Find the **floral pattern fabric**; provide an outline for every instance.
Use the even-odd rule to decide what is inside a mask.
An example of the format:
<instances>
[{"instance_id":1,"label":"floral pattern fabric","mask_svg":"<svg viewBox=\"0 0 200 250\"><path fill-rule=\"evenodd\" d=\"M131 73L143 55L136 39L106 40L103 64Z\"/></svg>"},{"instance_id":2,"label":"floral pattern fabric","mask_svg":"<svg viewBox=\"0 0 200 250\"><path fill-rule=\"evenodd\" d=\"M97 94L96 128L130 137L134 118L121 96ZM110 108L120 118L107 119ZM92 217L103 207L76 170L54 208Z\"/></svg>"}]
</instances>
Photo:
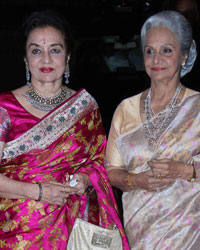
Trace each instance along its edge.
<instances>
[{"instance_id":1,"label":"floral pattern fabric","mask_svg":"<svg viewBox=\"0 0 200 250\"><path fill-rule=\"evenodd\" d=\"M133 250L198 250L200 245L200 212L199 208L200 198L200 103L200 93L186 88L185 94L176 113L175 117L160 137L153 152L150 147L144 133L144 128L140 116L140 100L141 94L129 98L123 101L115 112L108 141L107 153L107 157L108 166L112 166L116 169L123 169L136 174L149 170L148 161L152 159L160 159L167 158L182 162L189 164L195 163L194 166L198 177L194 183L184 179L178 178L168 187L157 192L151 192L141 189L134 189L129 192L124 192L122 198L125 231L127 235L130 247ZM116 162L116 158L121 160Z\"/></svg>"},{"instance_id":2,"label":"floral pattern fabric","mask_svg":"<svg viewBox=\"0 0 200 250\"><path fill-rule=\"evenodd\" d=\"M0 249L45 249L43 250L53 249L66 250L68 238L77 217L83 218L87 207L89 222L99 225L100 221L103 227L112 229L116 225L120 231L124 246L124 250L128 250L129 248L123 228L119 219L116 202L104 166L106 139L98 107L94 99L83 88L42 119L32 118L31 125L24 124L24 127L28 129L16 137L11 129L13 140L6 142L0 173L16 180L33 183L37 182L58 181L56 182L64 183L68 177L76 172L87 174L93 187L94 191L90 193L87 192L81 196L75 195L69 195L66 203L62 206L39 202L29 199L0 199ZM19 106L17 102L11 98L12 104L7 106ZM20 108L21 119L25 118L24 111ZM0 104L4 97L0 96ZM9 111L14 116L15 112Z\"/></svg>"}]
</instances>

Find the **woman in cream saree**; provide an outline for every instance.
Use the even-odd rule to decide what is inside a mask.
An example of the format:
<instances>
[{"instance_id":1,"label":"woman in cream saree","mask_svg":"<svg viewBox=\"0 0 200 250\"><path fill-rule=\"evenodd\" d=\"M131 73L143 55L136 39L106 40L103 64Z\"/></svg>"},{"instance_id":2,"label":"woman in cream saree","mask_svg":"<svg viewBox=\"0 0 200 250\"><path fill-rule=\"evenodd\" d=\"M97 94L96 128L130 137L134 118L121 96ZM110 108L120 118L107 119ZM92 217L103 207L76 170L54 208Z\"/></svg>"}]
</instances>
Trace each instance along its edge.
<instances>
[{"instance_id":1,"label":"woman in cream saree","mask_svg":"<svg viewBox=\"0 0 200 250\"><path fill-rule=\"evenodd\" d=\"M114 114L109 135L106 154L108 175L112 185L120 188L123 192L122 200L123 206L124 225L130 246L132 250L199 250L200 240L200 212L199 208L200 194L199 176L200 172L200 93L185 87L180 82L180 77L190 71L195 60L196 54L195 43L192 39L191 26L181 14L173 11L163 11L148 18L141 30L142 46L146 71L151 80L150 88L141 93L123 100L117 108Z\"/></svg>"},{"instance_id":2,"label":"woman in cream saree","mask_svg":"<svg viewBox=\"0 0 200 250\"><path fill-rule=\"evenodd\" d=\"M125 230L132 250L137 249L143 250L150 249L182 249L186 250L191 249L199 250L200 226L200 212L199 208L200 196L200 186L199 182L191 182L181 179L176 179L170 186L164 189L152 192L140 189L134 189L131 191L123 193L123 211ZM107 155L107 161L113 165L121 169L127 170L131 173L137 174L149 170L148 160L156 159L171 158L177 161L188 163L195 162L195 170L200 173L200 159L198 155L200 151L200 131L199 127L200 115L200 94L192 90L186 89L185 97L171 124L162 135L153 152L149 147L148 142L144 135L144 128L139 116L139 112L128 114L127 110L132 106L133 110L138 107L141 94L128 99L121 104L116 111L111 129ZM122 116L133 122L130 124L118 121ZM121 135L117 136L114 131L124 131ZM129 125L133 126L130 130L125 132ZM115 167L107 167L108 171ZM193 247L196 240L197 248ZM111 144L115 142L117 146Z\"/></svg>"},{"instance_id":3,"label":"woman in cream saree","mask_svg":"<svg viewBox=\"0 0 200 250\"><path fill-rule=\"evenodd\" d=\"M55 182L64 183L69 179L69 175L76 173L82 173L88 176L92 185L94 192L90 190L82 195L70 195L67 200L63 205L55 205L47 203L38 202L30 199L7 199L1 198L0 205L0 249L66 249L68 238L76 218L82 218L94 224L110 229L117 225L120 231L125 249L129 249L123 229L119 220L115 199L104 168L104 158L106 139L98 107L94 99L83 88L53 110L42 119L35 117L25 110L18 102L12 93L2 94L0 97L0 105L9 113L11 125L5 146L0 170L1 174L18 181L34 183L39 182L43 183L52 181ZM89 203L89 207L85 205Z\"/></svg>"}]
</instances>

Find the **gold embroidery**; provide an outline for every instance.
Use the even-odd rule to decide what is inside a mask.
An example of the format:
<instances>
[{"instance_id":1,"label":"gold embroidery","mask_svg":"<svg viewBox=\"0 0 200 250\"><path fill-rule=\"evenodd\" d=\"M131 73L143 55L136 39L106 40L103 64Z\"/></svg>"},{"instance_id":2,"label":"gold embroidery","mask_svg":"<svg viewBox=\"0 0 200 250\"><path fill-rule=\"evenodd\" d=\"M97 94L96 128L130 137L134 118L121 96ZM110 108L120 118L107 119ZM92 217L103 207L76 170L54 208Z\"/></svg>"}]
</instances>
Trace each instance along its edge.
<instances>
[{"instance_id":1,"label":"gold embroidery","mask_svg":"<svg viewBox=\"0 0 200 250\"><path fill-rule=\"evenodd\" d=\"M79 120L90 110L92 110L98 107L96 102L93 97L91 97L87 91L83 90L72 98L67 102L57 109L46 118L22 135L16 139L10 142L6 143L3 154L3 158L12 158L25 153L30 152L34 149L43 149L51 144L58 138L63 135L65 131L71 127ZM54 133L51 132L54 131Z\"/></svg>"}]
</instances>

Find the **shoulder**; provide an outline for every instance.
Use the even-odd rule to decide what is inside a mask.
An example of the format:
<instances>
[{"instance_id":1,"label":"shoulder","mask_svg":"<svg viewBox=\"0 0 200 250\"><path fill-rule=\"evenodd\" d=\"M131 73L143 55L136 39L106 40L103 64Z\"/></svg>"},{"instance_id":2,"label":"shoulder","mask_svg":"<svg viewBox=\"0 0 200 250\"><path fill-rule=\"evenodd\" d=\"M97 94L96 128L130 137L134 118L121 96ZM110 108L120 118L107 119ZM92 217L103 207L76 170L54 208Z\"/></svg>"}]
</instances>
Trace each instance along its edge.
<instances>
[{"instance_id":1,"label":"shoulder","mask_svg":"<svg viewBox=\"0 0 200 250\"><path fill-rule=\"evenodd\" d=\"M142 93L141 93L125 99L121 101L121 102L117 107L115 111L113 116L112 121L111 127L115 130L117 134L122 134L125 132L126 132L135 127L141 123L140 112L140 101Z\"/></svg>"},{"instance_id":2,"label":"shoulder","mask_svg":"<svg viewBox=\"0 0 200 250\"><path fill-rule=\"evenodd\" d=\"M139 93L139 94L129 97L121 101L119 105L117 107L114 113L114 117L119 115L123 116L130 113L134 113L139 111L139 108L140 98L142 94L143 93Z\"/></svg>"},{"instance_id":3,"label":"shoulder","mask_svg":"<svg viewBox=\"0 0 200 250\"><path fill-rule=\"evenodd\" d=\"M13 92L1 92L0 95L0 106L5 108L5 110L8 102L12 102L12 101L14 98L13 94L11 93Z\"/></svg>"},{"instance_id":4,"label":"shoulder","mask_svg":"<svg viewBox=\"0 0 200 250\"><path fill-rule=\"evenodd\" d=\"M190 100L196 100L198 103L200 100L200 92L198 91L187 88L186 87L185 93L183 98L183 102L186 103Z\"/></svg>"},{"instance_id":5,"label":"shoulder","mask_svg":"<svg viewBox=\"0 0 200 250\"><path fill-rule=\"evenodd\" d=\"M192 95L200 94L200 92L189 88L186 88L185 93L185 97L194 96Z\"/></svg>"},{"instance_id":6,"label":"shoulder","mask_svg":"<svg viewBox=\"0 0 200 250\"><path fill-rule=\"evenodd\" d=\"M185 111L184 112L187 110L192 110L192 113L197 115L198 114L200 113L200 92L198 91L187 88L186 89L184 95L181 101L181 108L184 108Z\"/></svg>"},{"instance_id":7,"label":"shoulder","mask_svg":"<svg viewBox=\"0 0 200 250\"><path fill-rule=\"evenodd\" d=\"M75 95L81 99L81 102L85 101L83 102L88 103L92 103L90 104L97 108L98 106L97 102L95 97L85 89L83 88L81 88L81 89L75 92Z\"/></svg>"}]
</instances>

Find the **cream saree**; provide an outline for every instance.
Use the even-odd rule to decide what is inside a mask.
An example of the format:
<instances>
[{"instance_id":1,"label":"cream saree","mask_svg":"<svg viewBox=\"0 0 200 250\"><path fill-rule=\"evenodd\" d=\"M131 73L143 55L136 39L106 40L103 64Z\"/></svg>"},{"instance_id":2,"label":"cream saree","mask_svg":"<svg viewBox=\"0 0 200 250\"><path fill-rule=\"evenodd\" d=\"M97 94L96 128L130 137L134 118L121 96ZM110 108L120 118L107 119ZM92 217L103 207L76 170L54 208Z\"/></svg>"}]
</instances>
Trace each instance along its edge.
<instances>
[{"instance_id":1,"label":"cream saree","mask_svg":"<svg viewBox=\"0 0 200 250\"><path fill-rule=\"evenodd\" d=\"M191 182L181 179L176 179L172 185L165 189L159 192L150 192L140 189L136 189L130 192L124 192L122 197L124 216L124 224L129 243L132 250L160 250L164 249L171 250L200 250L200 211L199 207L200 201L200 182ZM194 162L198 177L200 172L199 163L200 159L198 155L200 151L200 94L187 88L185 94L175 117L161 136L158 141L154 151L150 150L148 146L148 142L144 135L144 131L139 112L140 94L125 100L119 105L114 115L109 135L106 154L107 162L108 171L113 168L118 168L125 169L133 173L139 173L150 169L147 163L150 159L156 159L169 158L186 163L190 163Z\"/></svg>"}]
</instances>

